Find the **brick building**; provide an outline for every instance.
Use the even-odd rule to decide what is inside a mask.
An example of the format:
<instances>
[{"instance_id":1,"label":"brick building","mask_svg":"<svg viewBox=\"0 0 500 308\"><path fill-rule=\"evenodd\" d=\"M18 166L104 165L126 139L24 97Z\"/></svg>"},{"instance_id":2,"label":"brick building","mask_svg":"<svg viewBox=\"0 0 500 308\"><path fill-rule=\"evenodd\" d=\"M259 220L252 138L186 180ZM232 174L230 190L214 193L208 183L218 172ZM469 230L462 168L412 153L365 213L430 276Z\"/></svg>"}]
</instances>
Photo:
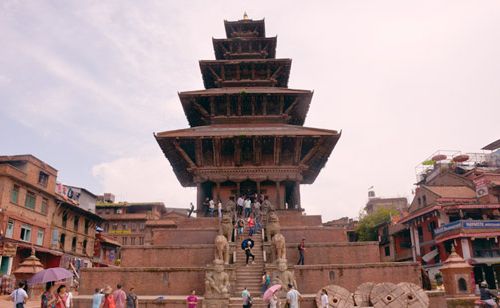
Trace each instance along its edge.
<instances>
[{"instance_id":1,"label":"brick building","mask_svg":"<svg viewBox=\"0 0 500 308\"><path fill-rule=\"evenodd\" d=\"M500 151L497 144L497 148L491 148L489 153L473 153L463 154L459 152L449 153L444 152L437 153L423 163L418 174L419 181L414 198L409 209L409 215L399 221L410 228L413 260L421 261L431 278L438 272L444 260L449 256L453 245L457 252L468 262L474 266L474 277L476 282L486 280L492 289L498 286L497 280L500 260L500 248L498 242L500 234Z\"/></svg>"},{"instance_id":2,"label":"brick building","mask_svg":"<svg viewBox=\"0 0 500 308\"><path fill-rule=\"evenodd\" d=\"M93 253L89 247L93 247L95 236L95 225L100 219L97 215L81 208L79 202L56 192L62 185L56 183L57 177L57 170L39 159L31 155L16 155L14 156L0 156L0 228L2 257L0 262L0 273L9 275L24 259L30 256L32 246L36 251L36 255L40 260L45 268L63 266L77 270L81 267L90 266L90 260Z\"/></svg>"},{"instance_id":3,"label":"brick building","mask_svg":"<svg viewBox=\"0 0 500 308\"><path fill-rule=\"evenodd\" d=\"M370 214L382 208L387 209L393 209L401 211L406 211L408 207L408 201L406 197L384 198L378 197L372 196L374 197L370 197L365 207L366 214Z\"/></svg>"}]
</instances>

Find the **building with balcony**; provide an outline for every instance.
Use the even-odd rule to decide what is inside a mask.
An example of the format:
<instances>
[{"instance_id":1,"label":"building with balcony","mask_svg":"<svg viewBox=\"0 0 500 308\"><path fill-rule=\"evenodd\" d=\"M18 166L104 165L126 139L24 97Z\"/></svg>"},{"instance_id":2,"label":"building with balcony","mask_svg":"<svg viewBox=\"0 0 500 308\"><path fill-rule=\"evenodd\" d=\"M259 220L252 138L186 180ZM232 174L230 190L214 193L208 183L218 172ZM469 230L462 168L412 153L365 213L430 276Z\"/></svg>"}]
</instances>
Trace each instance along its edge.
<instances>
[{"instance_id":1,"label":"building with balcony","mask_svg":"<svg viewBox=\"0 0 500 308\"><path fill-rule=\"evenodd\" d=\"M420 261L432 279L439 270L443 262L450 254L453 246L462 257L473 266L475 282L487 281L491 289L499 286L497 278L500 267L499 239L500 235L500 162L500 149L492 147L483 153L438 152L425 161L419 168L417 188L407 216L398 221L409 227L411 239L413 259Z\"/></svg>"}]
</instances>

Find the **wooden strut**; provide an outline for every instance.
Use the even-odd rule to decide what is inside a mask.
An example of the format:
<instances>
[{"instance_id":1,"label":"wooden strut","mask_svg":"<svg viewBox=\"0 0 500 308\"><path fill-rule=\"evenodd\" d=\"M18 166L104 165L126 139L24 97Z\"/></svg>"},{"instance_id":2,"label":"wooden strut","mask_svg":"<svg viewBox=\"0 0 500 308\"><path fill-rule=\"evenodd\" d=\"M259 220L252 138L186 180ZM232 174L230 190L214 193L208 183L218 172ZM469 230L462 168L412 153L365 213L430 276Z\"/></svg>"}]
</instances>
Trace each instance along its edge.
<instances>
[{"instance_id":1,"label":"wooden strut","mask_svg":"<svg viewBox=\"0 0 500 308\"><path fill-rule=\"evenodd\" d=\"M176 139L173 143L177 152L181 155L191 168L197 167L196 166L196 165L191 159L187 153L182 148L177 140Z\"/></svg>"},{"instance_id":2,"label":"wooden strut","mask_svg":"<svg viewBox=\"0 0 500 308\"><path fill-rule=\"evenodd\" d=\"M304 157L300 162L300 164L306 164L312 157L317 152L318 152L323 145L324 143L324 139L320 137L318 141L315 145Z\"/></svg>"},{"instance_id":3,"label":"wooden strut","mask_svg":"<svg viewBox=\"0 0 500 308\"><path fill-rule=\"evenodd\" d=\"M203 154L202 139L200 138L196 138L195 141L195 155L196 165L200 166L201 168L203 165Z\"/></svg>"},{"instance_id":4,"label":"wooden strut","mask_svg":"<svg viewBox=\"0 0 500 308\"><path fill-rule=\"evenodd\" d=\"M210 118L210 113L202 106L197 102L193 101L193 107L200 112L201 115L206 118Z\"/></svg>"},{"instance_id":5,"label":"wooden strut","mask_svg":"<svg viewBox=\"0 0 500 308\"><path fill-rule=\"evenodd\" d=\"M292 110L298 103L299 101L299 97L297 96L292 103L284 112L285 114L289 114Z\"/></svg>"},{"instance_id":6,"label":"wooden strut","mask_svg":"<svg viewBox=\"0 0 500 308\"><path fill-rule=\"evenodd\" d=\"M295 139L295 147L294 160L294 164L296 164L300 161L300 157L302 148L302 144L303 138L304 137L300 136Z\"/></svg>"},{"instance_id":7,"label":"wooden strut","mask_svg":"<svg viewBox=\"0 0 500 308\"><path fill-rule=\"evenodd\" d=\"M224 79L220 77L214 70L211 66L208 66L209 71L214 75L214 78L215 76L217 80L219 80ZM220 66L223 67L223 66L224 65Z\"/></svg>"}]
</instances>

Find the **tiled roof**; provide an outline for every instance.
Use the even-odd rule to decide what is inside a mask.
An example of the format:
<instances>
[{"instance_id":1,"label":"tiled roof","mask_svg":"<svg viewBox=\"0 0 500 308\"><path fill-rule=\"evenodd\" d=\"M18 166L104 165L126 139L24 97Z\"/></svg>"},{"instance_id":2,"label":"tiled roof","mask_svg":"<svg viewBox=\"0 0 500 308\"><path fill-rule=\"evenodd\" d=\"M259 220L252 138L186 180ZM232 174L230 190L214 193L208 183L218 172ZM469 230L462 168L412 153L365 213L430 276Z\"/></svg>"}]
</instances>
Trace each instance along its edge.
<instances>
[{"instance_id":1,"label":"tiled roof","mask_svg":"<svg viewBox=\"0 0 500 308\"><path fill-rule=\"evenodd\" d=\"M476 192L470 188L466 186L425 186L425 188L426 188L432 192L443 198L469 199L476 198Z\"/></svg>"}]
</instances>

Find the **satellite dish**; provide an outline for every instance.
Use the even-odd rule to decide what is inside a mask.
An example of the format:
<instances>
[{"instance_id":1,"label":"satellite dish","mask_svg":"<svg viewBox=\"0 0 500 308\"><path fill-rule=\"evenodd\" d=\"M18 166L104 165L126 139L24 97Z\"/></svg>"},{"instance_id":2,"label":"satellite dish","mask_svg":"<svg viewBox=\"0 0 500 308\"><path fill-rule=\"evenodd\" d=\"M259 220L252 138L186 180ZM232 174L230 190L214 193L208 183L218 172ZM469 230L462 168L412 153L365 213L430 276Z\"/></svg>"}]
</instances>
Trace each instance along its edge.
<instances>
[{"instance_id":1,"label":"satellite dish","mask_svg":"<svg viewBox=\"0 0 500 308\"><path fill-rule=\"evenodd\" d=\"M468 160L469 160L469 156L465 154L460 154L462 155L458 155L453 158L453 161L456 162L464 162Z\"/></svg>"}]
</instances>

